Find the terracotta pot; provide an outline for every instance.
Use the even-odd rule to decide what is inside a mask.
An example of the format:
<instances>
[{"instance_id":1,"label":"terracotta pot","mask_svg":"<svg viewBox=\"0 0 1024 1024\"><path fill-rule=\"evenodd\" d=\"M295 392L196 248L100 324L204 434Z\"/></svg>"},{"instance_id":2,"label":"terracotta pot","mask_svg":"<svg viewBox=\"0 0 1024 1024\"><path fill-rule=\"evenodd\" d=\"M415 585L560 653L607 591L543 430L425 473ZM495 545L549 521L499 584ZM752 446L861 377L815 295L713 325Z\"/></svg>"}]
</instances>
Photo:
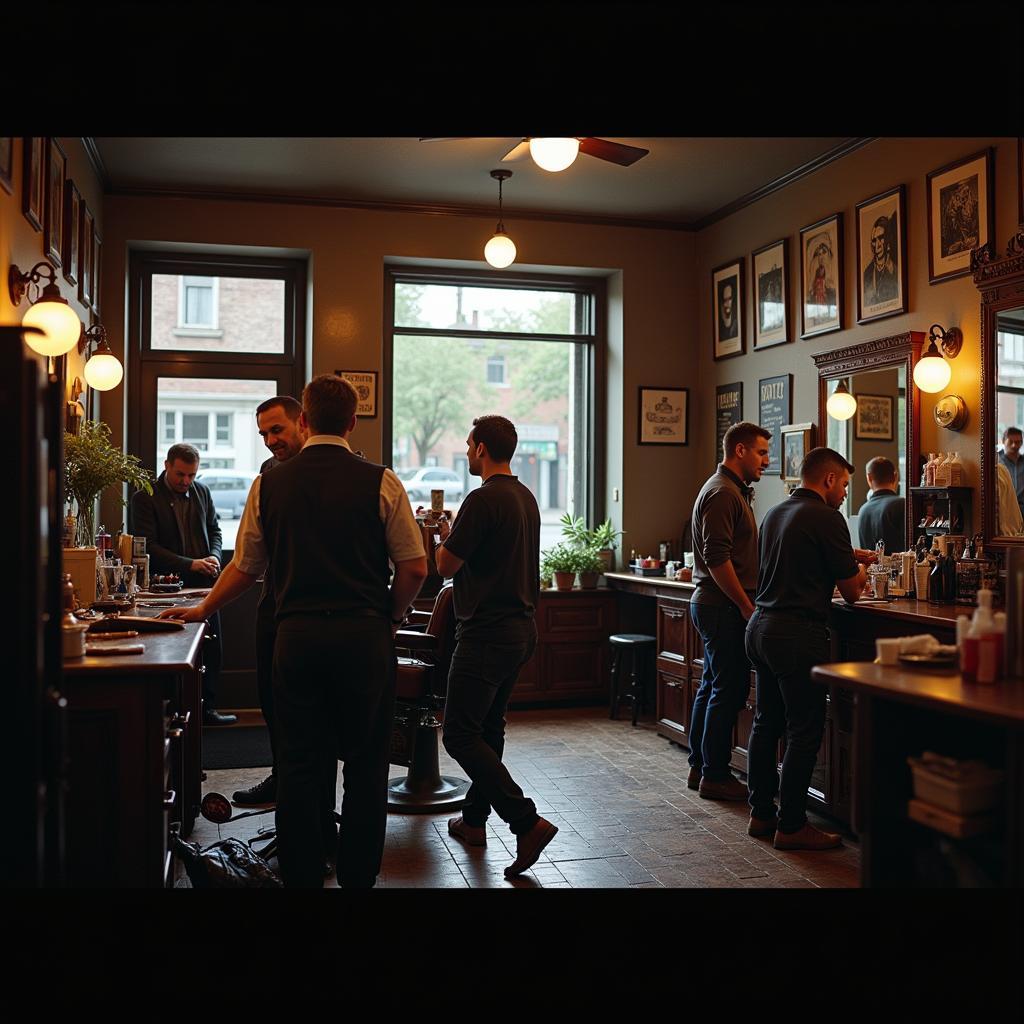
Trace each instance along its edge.
<instances>
[{"instance_id":1,"label":"terracotta pot","mask_svg":"<svg viewBox=\"0 0 1024 1024\"><path fill-rule=\"evenodd\" d=\"M614 549L602 549L598 551L598 555L601 557L605 564L604 572L611 572L615 570L615 553Z\"/></svg>"},{"instance_id":2,"label":"terracotta pot","mask_svg":"<svg viewBox=\"0 0 1024 1024\"><path fill-rule=\"evenodd\" d=\"M580 587L583 589L596 589L601 572L581 572L579 575Z\"/></svg>"},{"instance_id":3,"label":"terracotta pot","mask_svg":"<svg viewBox=\"0 0 1024 1024\"><path fill-rule=\"evenodd\" d=\"M573 572L553 572L555 589L572 589L577 575Z\"/></svg>"}]
</instances>

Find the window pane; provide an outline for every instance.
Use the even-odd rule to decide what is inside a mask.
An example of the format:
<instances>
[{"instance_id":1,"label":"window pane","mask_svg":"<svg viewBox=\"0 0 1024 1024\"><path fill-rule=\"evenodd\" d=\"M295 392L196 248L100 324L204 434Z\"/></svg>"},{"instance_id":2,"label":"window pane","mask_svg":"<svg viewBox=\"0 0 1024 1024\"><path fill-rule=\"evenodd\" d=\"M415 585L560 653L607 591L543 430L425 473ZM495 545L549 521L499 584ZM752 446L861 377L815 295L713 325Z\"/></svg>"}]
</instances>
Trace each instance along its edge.
<instances>
[{"instance_id":1,"label":"window pane","mask_svg":"<svg viewBox=\"0 0 1024 1024\"><path fill-rule=\"evenodd\" d=\"M224 549L233 549L240 517L250 485L268 453L256 429L255 408L278 392L276 381L182 377L159 377L157 381L158 424L173 423L176 413L181 415L183 439L201 449L199 480L208 472L212 479L208 484L215 495L215 506L220 517ZM207 453L211 414L215 417L218 444L213 455ZM161 471L168 446L167 439L157 438L157 471ZM227 443L220 436L225 428L228 433ZM234 421L240 425L237 432L231 431Z\"/></svg>"},{"instance_id":2,"label":"window pane","mask_svg":"<svg viewBox=\"0 0 1024 1024\"><path fill-rule=\"evenodd\" d=\"M456 328L546 334L587 334L591 328L582 312L586 297L570 292L397 283L395 290L395 327Z\"/></svg>"},{"instance_id":3,"label":"window pane","mask_svg":"<svg viewBox=\"0 0 1024 1024\"><path fill-rule=\"evenodd\" d=\"M498 356L494 357L490 357L487 362L487 382L490 384L500 385L505 383L505 374L506 364L503 356Z\"/></svg>"},{"instance_id":4,"label":"window pane","mask_svg":"<svg viewBox=\"0 0 1024 1024\"><path fill-rule=\"evenodd\" d=\"M285 284L283 280L258 278L206 277L152 274L151 349L158 350L283 354L285 350Z\"/></svg>"}]
</instances>

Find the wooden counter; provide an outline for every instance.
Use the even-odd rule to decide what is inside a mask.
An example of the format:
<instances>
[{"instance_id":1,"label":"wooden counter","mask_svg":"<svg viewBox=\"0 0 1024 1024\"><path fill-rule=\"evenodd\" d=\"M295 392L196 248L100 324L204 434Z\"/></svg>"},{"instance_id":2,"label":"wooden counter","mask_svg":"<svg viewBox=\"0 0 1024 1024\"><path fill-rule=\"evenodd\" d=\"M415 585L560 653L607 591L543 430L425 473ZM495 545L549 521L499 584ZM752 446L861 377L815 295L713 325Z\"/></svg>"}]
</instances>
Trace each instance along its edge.
<instances>
[{"instance_id":1,"label":"wooden counter","mask_svg":"<svg viewBox=\"0 0 1024 1024\"><path fill-rule=\"evenodd\" d=\"M880 886L993 885L1020 886L1024 880L1024 680L1005 680L991 686L964 681L958 672L906 668L858 662L818 665L811 674L816 682L854 694L855 767L853 818L862 839L862 884ZM990 831L961 840L909 819L907 803L913 795L912 775L906 760L927 750L962 760L980 760L1005 772L1006 779Z\"/></svg>"}]
</instances>

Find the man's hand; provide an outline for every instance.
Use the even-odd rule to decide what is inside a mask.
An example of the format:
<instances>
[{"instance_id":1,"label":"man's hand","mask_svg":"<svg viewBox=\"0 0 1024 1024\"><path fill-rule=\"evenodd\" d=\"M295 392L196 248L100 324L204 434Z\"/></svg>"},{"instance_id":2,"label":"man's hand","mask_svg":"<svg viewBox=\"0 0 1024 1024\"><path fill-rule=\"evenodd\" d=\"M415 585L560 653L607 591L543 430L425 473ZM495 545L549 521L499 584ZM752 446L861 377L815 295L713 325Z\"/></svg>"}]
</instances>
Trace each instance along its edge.
<instances>
[{"instance_id":1,"label":"man's hand","mask_svg":"<svg viewBox=\"0 0 1024 1024\"><path fill-rule=\"evenodd\" d=\"M188 623L193 622L204 621L208 616L203 607L203 602L198 605L190 608L183 606L179 606L162 610L156 617L162 619L172 619Z\"/></svg>"},{"instance_id":2,"label":"man's hand","mask_svg":"<svg viewBox=\"0 0 1024 1024\"><path fill-rule=\"evenodd\" d=\"M876 552L863 549L858 549L854 548L853 553L856 561L866 566L876 563L878 559Z\"/></svg>"},{"instance_id":3,"label":"man's hand","mask_svg":"<svg viewBox=\"0 0 1024 1024\"><path fill-rule=\"evenodd\" d=\"M451 531L450 525L446 516L442 516L438 521L437 526L441 544L447 539Z\"/></svg>"},{"instance_id":4,"label":"man's hand","mask_svg":"<svg viewBox=\"0 0 1024 1024\"><path fill-rule=\"evenodd\" d=\"M192 571L206 575L215 578L219 575L220 569L220 565L219 561L216 557L211 555L201 559L196 559L192 561L191 566Z\"/></svg>"}]
</instances>

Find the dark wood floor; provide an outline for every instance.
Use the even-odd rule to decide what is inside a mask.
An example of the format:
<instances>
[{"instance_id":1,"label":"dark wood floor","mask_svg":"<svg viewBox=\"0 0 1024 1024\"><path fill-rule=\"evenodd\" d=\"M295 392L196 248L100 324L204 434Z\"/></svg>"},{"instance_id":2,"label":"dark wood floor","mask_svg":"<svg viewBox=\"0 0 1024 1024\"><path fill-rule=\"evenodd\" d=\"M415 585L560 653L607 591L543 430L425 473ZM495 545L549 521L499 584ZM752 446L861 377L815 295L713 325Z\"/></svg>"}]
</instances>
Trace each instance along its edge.
<instances>
[{"instance_id":1,"label":"dark wood floor","mask_svg":"<svg viewBox=\"0 0 1024 1024\"><path fill-rule=\"evenodd\" d=\"M383 868L377 886L401 888L534 887L554 888L707 887L756 888L849 888L858 886L860 853L856 842L846 838L841 849L816 853L775 851L768 840L746 836L748 809L744 803L707 801L686 788L687 753L657 735L651 722L610 721L602 708L510 712L505 761L524 791L536 801L539 812L559 827L559 832L532 871L510 883L501 872L514 858L515 840L501 820L492 816L486 848L467 847L446 833L447 815L389 815ZM272 812L219 827L200 818L191 838L204 846L222 837L236 836L246 841L274 822ZM228 795L263 779L266 769L210 771L203 789ZM462 775L441 749L442 774ZM811 814L812 822L827 827L827 823Z\"/></svg>"}]
</instances>

